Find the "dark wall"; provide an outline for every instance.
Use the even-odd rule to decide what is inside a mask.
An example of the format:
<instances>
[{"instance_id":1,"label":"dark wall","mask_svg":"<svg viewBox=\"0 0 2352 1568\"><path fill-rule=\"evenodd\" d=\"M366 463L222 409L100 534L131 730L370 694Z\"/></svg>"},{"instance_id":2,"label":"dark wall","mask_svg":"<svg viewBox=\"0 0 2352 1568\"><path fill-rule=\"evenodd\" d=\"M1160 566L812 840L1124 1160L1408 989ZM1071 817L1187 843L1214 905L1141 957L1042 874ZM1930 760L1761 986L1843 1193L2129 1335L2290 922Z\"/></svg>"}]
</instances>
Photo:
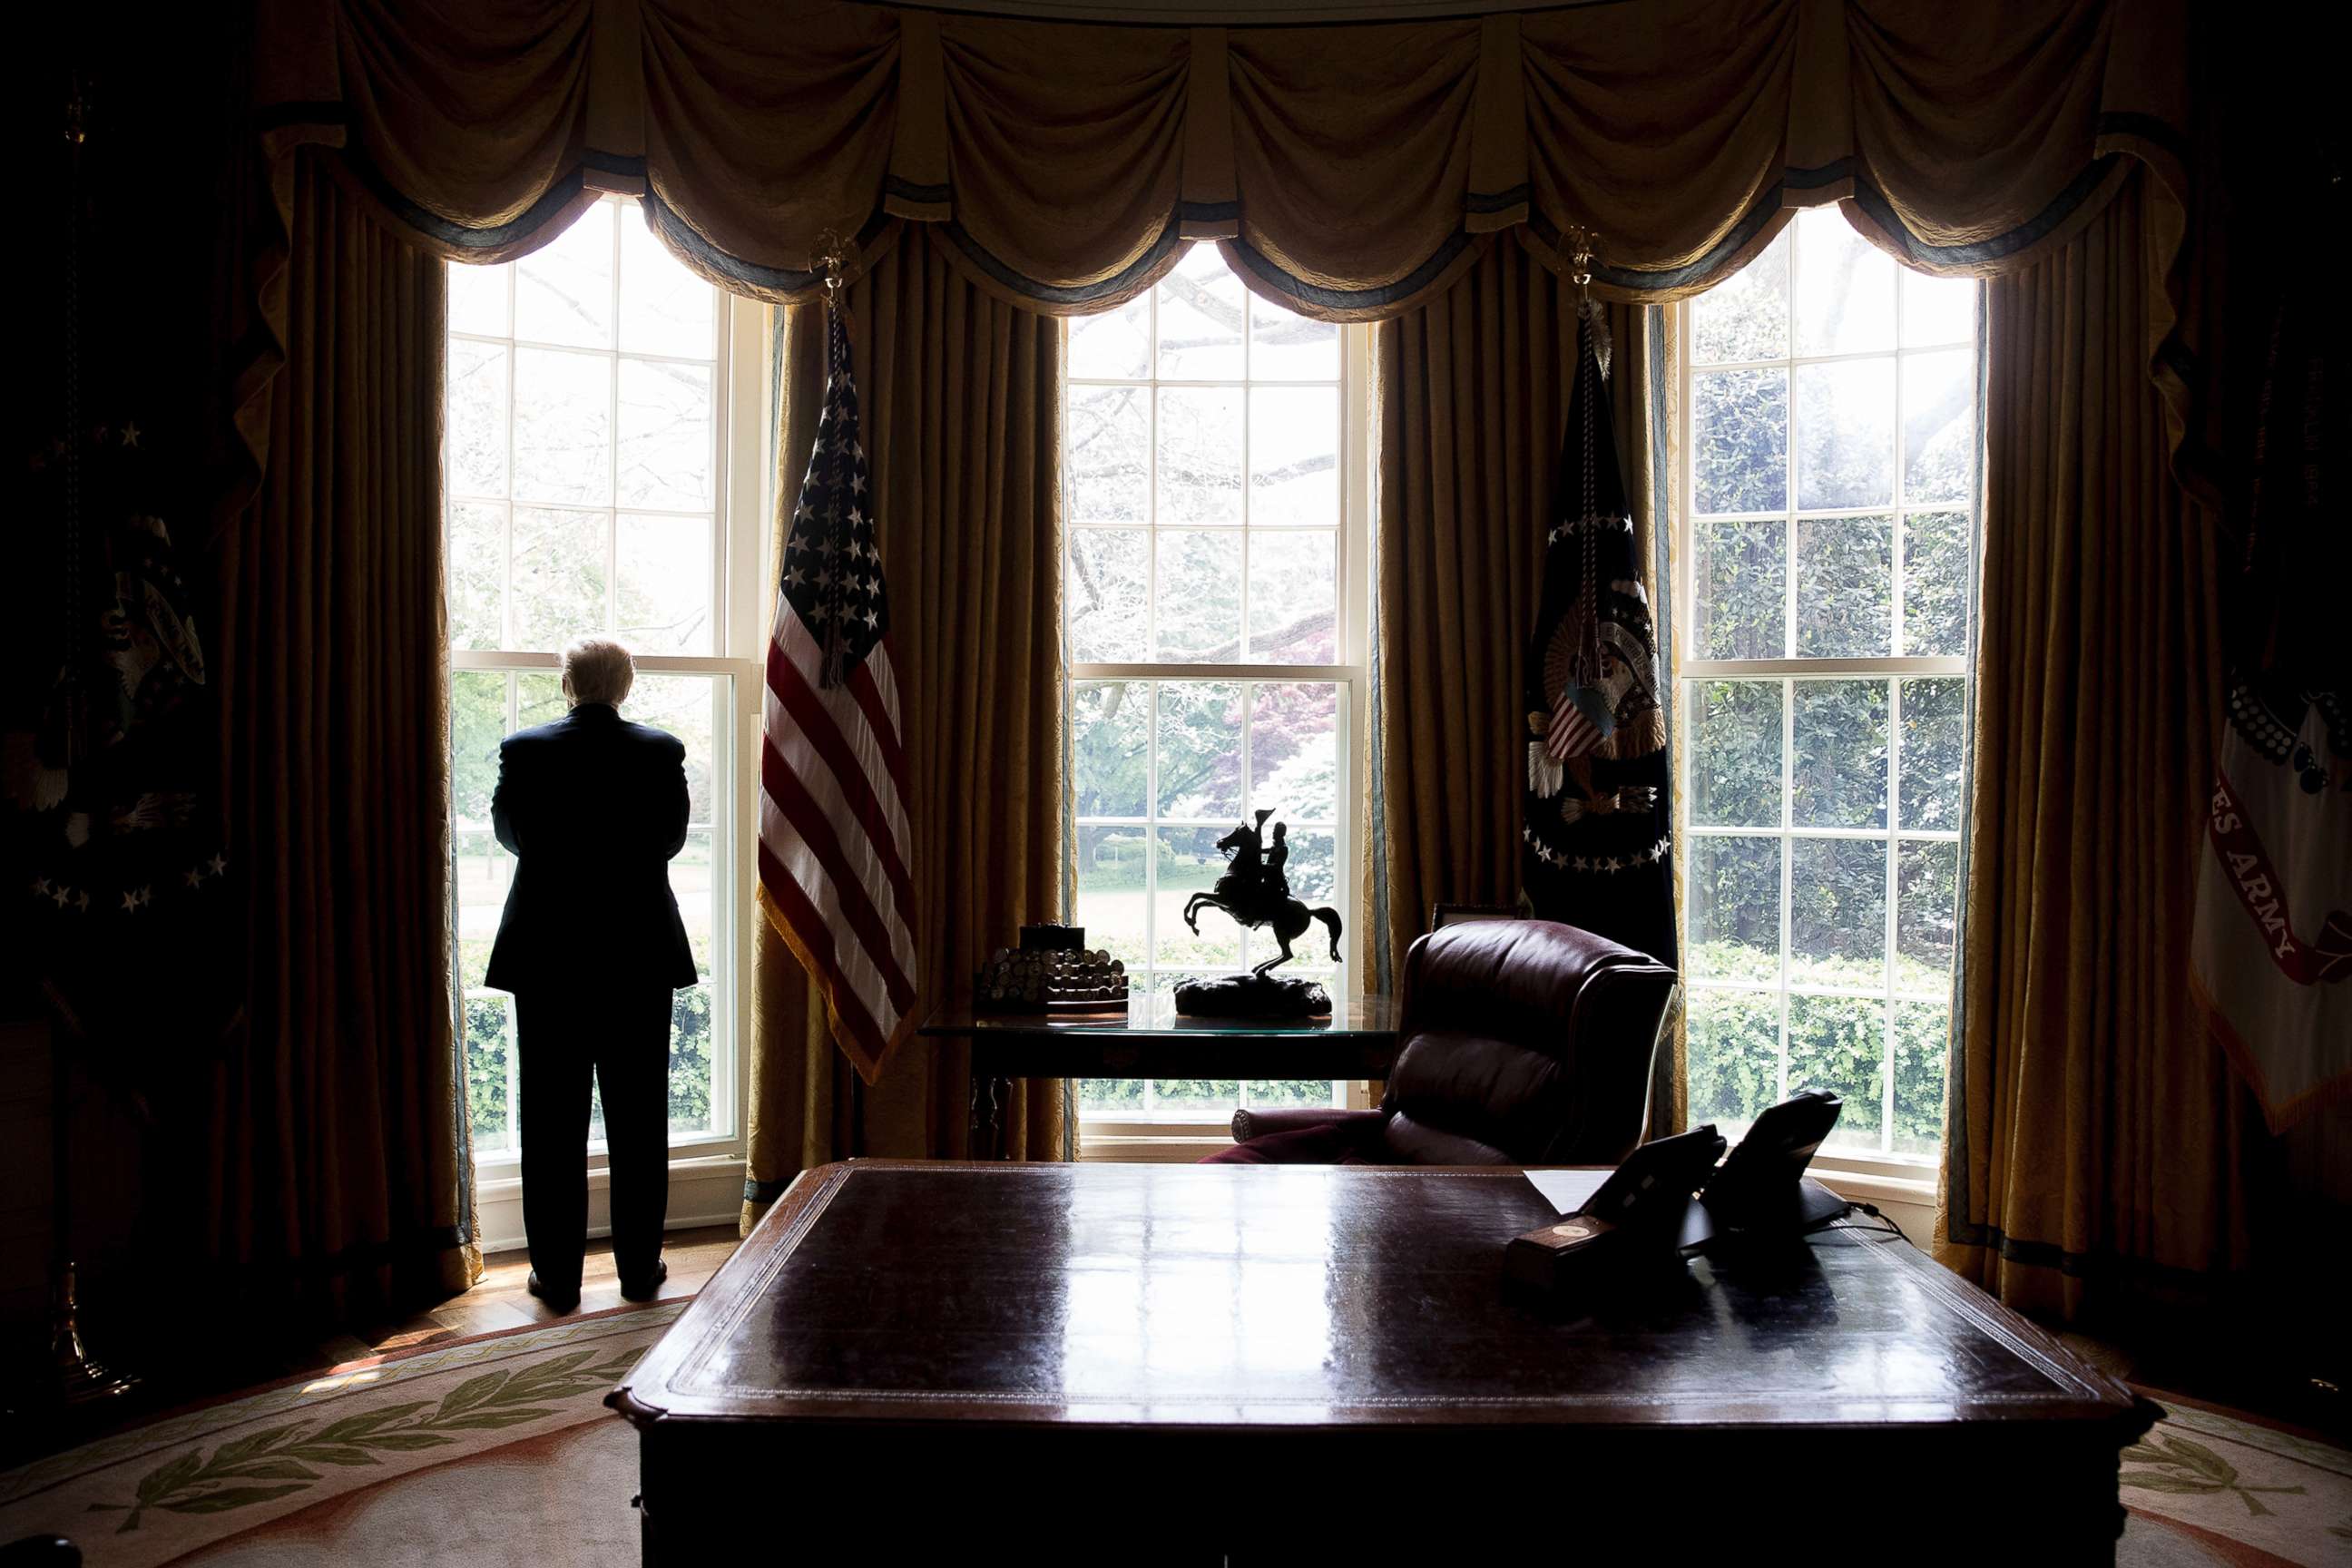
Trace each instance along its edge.
<instances>
[{"instance_id":1,"label":"dark wall","mask_svg":"<svg viewBox=\"0 0 2352 1568\"><path fill-rule=\"evenodd\" d=\"M225 469L221 381L229 348L218 328L226 299L216 259L237 181L252 170L233 161L244 92L241 6L66 5L10 21L22 47L15 54L11 168L20 362L16 513L0 537L0 730L19 736L39 721L65 647L61 498L47 469L65 430L68 379L79 376L82 425L139 426L142 504L161 515L192 566L199 637L215 633L203 547ZM201 1047L163 1026L142 1042L65 1042L73 1246L99 1319L127 1318L126 1304L152 1286L160 1252L140 1230L143 1192L170 1174L150 1169L147 1156L160 1099L129 1060L134 1050L183 1058ZM51 1027L41 976L49 958L16 910L10 909L0 944L0 1372L15 1371L38 1344L50 1257ZM17 896L33 837L18 810L0 805L0 886ZM79 155L67 141L68 108L78 88L85 107ZM68 331L68 299L78 291L79 333ZM137 987L143 976L125 967L121 984Z\"/></svg>"}]
</instances>

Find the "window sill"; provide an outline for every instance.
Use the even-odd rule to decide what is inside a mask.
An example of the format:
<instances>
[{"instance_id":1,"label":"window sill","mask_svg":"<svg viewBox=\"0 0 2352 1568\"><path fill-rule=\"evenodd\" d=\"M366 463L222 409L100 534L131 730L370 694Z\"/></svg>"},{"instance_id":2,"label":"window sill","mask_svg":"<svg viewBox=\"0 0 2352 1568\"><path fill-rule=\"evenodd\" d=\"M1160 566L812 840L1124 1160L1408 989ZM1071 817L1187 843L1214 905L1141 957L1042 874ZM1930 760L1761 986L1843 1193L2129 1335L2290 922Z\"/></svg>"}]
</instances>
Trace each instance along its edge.
<instances>
[{"instance_id":1,"label":"window sill","mask_svg":"<svg viewBox=\"0 0 2352 1568\"><path fill-rule=\"evenodd\" d=\"M669 1162L670 1185L666 1228L672 1231L736 1222L741 1212L746 1161L741 1152L680 1152ZM524 1246L520 1179L516 1163L509 1158L478 1170L476 1186L478 1237L484 1252L510 1250ZM587 1236L594 1237L610 1235L609 1172L600 1163L588 1171L589 1207Z\"/></svg>"}]
</instances>

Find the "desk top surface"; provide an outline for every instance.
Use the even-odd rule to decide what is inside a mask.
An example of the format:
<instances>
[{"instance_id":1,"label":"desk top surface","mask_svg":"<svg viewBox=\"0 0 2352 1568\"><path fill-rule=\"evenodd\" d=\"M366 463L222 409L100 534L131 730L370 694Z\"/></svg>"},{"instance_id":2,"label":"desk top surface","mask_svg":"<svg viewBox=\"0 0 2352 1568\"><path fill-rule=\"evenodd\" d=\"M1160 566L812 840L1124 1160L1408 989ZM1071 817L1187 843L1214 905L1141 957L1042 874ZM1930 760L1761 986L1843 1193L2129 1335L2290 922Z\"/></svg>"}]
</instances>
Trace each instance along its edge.
<instances>
[{"instance_id":1,"label":"desk top surface","mask_svg":"<svg viewBox=\"0 0 2352 1568\"><path fill-rule=\"evenodd\" d=\"M980 1012L967 998L943 1006L924 1022L919 1032L925 1036L1132 1038L1136 1037L1338 1039L1393 1037L1396 1026L1396 1007L1391 998L1351 994L1334 995L1331 1015L1318 1018L1258 1019L1186 1016L1177 1014L1172 993L1133 994L1122 1013L1053 1016Z\"/></svg>"},{"instance_id":2,"label":"desk top surface","mask_svg":"<svg viewBox=\"0 0 2352 1568\"><path fill-rule=\"evenodd\" d=\"M1209 1427L1327 1425L1551 1425L1929 1426L2021 1420L2129 1421L2131 1394L1903 1242L1862 1230L1834 1229L1741 1265L1699 1260L1672 1289L1575 1319L1547 1318L1503 1293L1503 1245L1555 1213L1517 1170L1394 1167L858 1163L806 1172L631 1375L613 1402L641 1425L674 1418L814 1424L861 1420Z\"/></svg>"}]
</instances>

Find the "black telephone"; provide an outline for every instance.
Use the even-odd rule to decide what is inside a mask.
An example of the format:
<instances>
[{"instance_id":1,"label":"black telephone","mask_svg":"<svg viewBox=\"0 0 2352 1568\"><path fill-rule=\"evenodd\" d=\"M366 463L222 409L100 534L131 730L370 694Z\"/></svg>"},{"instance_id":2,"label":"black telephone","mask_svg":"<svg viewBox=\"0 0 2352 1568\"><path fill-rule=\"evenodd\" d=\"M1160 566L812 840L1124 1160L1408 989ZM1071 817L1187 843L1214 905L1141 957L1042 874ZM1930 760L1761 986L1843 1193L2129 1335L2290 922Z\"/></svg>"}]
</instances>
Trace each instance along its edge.
<instances>
[{"instance_id":1,"label":"black telephone","mask_svg":"<svg viewBox=\"0 0 2352 1568\"><path fill-rule=\"evenodd\" d=\"M1701 1200L1717 1235L1780 1235L1803 1233L1824 1226L1845 1213L1846 1202L1803 1175L1811 1159L1832 1130L1842 1110L1842 1098L1827 1090L1806 1091L1764 1110L1706 1185Z\"/></svg>"},{"instance_id":2,"label":"black telephone","mask_svg":"<svg viewBox=\"0 0 2352 1568\"><path fill-rule=\"evenodd\" d=\"M1505 1248L1506 1279L1548 1295L1571 1289L1589 1289L1609 1275L1669 1263L1678 1271L1695 1194L1722 1156L1727 1144L1711 1124L1639 1146L1574 1214L1514 1238Z\"/></svg>"}]
</instances>

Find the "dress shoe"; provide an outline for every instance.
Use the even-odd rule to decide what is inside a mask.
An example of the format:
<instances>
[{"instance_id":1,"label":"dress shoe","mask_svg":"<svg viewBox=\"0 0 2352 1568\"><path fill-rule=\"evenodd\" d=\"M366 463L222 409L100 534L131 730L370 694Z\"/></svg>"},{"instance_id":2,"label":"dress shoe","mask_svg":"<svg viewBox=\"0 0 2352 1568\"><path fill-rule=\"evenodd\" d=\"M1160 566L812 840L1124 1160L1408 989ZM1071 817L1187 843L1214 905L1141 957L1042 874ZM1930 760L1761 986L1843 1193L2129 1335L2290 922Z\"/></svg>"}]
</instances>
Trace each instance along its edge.
<instances>
[{"instance_id":1,"label":"dress shoe","mask_svg":"<svg viewBox=\"0 0 2352 1568\"><path fill-rule=\"evenodd\" d=\"M635 1281L625 1281L621 1287L621 1293L625 1300L632 1302L643 1302L654 1300L667 1276L667 1261L657 1258L649 1274Z\"/></svg>"},{"instance_id":2,"label":"dress shoe","mask_svg":"<svg viewBox=\"0 0 2352 1568\"><path fill-rule=\"evenodd\" d=\"M557 1313L568 1313L578 1305L580 1296L577 1287L567 1290L557 1290L544 1284L534 1270L528 1276L526 1286L529 1294L540 1300Z\"/></svg>"}]
</instances>

